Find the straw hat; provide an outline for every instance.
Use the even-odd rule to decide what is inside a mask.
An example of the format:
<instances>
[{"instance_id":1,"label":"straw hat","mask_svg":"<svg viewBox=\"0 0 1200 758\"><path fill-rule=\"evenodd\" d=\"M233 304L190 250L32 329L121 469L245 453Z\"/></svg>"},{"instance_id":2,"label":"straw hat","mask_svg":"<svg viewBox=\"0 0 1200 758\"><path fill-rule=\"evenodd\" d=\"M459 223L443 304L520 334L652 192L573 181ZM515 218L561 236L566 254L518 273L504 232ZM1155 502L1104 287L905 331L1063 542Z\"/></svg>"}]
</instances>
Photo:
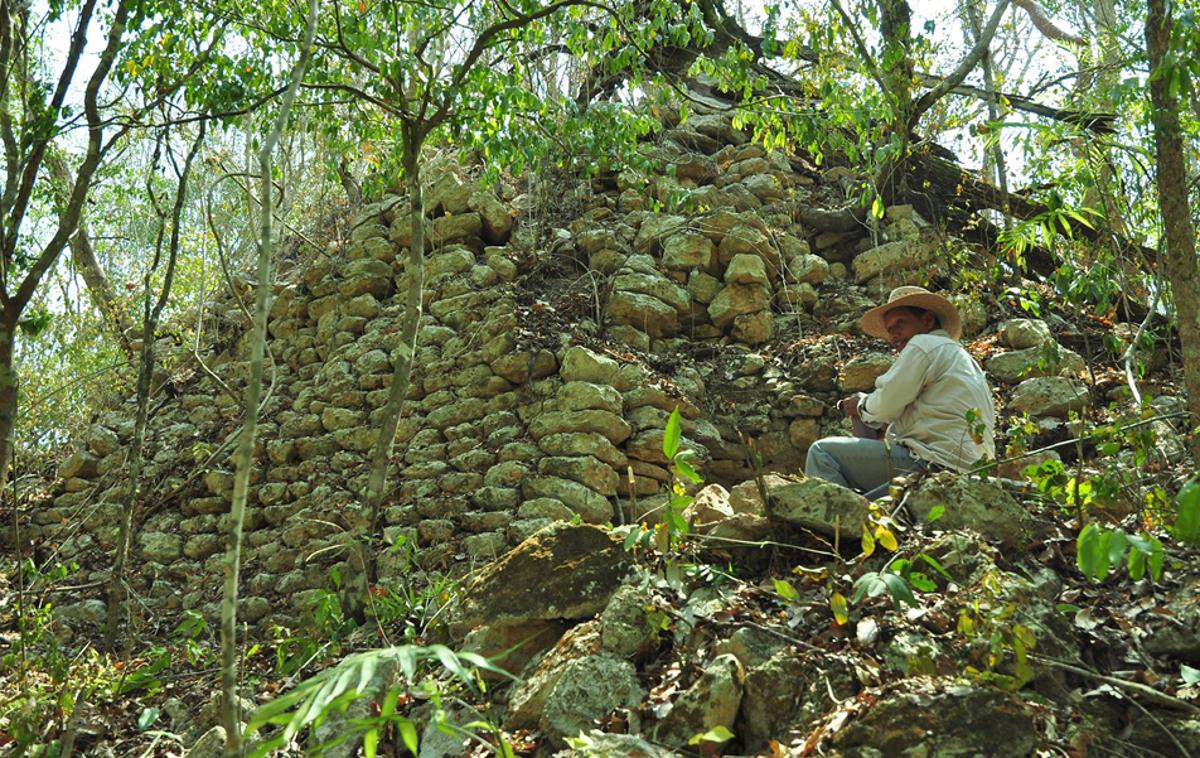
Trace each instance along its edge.
<instances>
[{"instance_id":1,"label":"straw hat","mask_svg":"<svg viewBox=\"0 0 1200 758\"><path fill-rule=\"evenodd\" d=\"M886 303L864 313L859 322L860 329L866 334L887 340L888 336L884 323L884 315L894 308L907 306L921 308L935 313L940 321L940 328L944 329L955 340L960 339L962 332L961 320L955 305L941 295L934 294L920 286L901 286L892 290Z\"/></svg>"}]
</instances>

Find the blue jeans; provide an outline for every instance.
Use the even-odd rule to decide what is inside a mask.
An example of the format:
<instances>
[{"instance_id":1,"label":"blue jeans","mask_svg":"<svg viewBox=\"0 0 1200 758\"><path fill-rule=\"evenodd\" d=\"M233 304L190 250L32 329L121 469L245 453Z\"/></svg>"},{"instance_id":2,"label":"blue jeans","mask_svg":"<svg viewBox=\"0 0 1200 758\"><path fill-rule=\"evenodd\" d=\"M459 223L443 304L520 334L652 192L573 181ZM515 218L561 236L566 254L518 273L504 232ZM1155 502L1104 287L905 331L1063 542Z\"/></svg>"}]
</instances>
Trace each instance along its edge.
<instances>
[{"instance_id":1,"label":"blue jeans","mask_svg":"<svg viewBox=\"0 0 1200 758\"><path fill-rule=\"evenodd\" d=\"M808 451L805 464L805 474L842 485L862 493L869 499L875 499L887 494L890 479L894 476L926 470L927 463L913 456L908 448L894 442L887 444L882 440L853 437L827 437L813 443Z\"/></svg>"}]
</instances>

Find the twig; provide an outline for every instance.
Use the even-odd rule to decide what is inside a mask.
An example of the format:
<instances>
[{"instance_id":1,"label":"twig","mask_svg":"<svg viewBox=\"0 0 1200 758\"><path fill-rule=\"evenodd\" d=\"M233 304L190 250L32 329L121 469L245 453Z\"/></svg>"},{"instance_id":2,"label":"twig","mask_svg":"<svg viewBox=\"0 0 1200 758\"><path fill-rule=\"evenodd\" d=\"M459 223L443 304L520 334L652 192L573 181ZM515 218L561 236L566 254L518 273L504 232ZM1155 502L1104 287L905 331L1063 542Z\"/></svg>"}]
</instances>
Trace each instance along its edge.
<instances>
[{"instance_id":1,"label":"twig","mask_svg":"<svg viewBox=\"0 0 1200 758\"><path fill-rule=\"evenodd\" d=\"M1192 754L1175 736L1171 730L1166 727L1158 718L1135 699L1127 697L1126 699L1138 709L1161 729L1180 751L1180 755L1186 758L1192 758Z\"/></svg>"},{"instance_id":2,"label":"twig","mask_svg":"<svg viewBox=\"0 0 1200 758\"><path fill-rule=\"evenodd\" d=\"M841 558L831 552L808 547L771 540L753 541L715 535L693 534L689 537L701 542L709 541L732 544L740 546L761 548L772 547L780 547L832 558Z\"/></svg>"},{"instance_id":3,"label":"twig","mask_svg":"<svg viewBox=\"0 0 1200 758\"><path fill-rule=\"evenodd\" d=\"M1159 705L1200 717L1200 708L1192 704L1143 684L1109 676L1053 659L1034 655L1029 656L1040 663L1080 676L1102 682L1127 691L1138 694Z\"/></svg>"}]
</instances>

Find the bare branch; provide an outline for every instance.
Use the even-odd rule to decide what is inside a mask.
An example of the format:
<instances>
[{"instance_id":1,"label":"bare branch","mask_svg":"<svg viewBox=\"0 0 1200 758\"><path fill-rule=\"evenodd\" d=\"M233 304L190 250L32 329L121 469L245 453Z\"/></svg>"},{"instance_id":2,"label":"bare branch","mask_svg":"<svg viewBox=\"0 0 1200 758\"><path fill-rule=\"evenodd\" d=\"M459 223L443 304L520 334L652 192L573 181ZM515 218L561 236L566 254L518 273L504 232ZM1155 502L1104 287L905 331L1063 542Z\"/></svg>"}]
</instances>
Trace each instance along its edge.
<instances>
[{"instance_id":1,"label":"bare branch","mask_svg":"<svg viewBox=\"0 0 1200 758\"><path fill-rule=\"evenodd\" d=\"M910 126L914 128L918 120L930 107L964 80L966 76L979 62L987 51L1001 20L1011 0L999 0L996 8L977 38L975 46L953 71L941 82L917 100L910 115Z\"/></svg>"}]
</instances>

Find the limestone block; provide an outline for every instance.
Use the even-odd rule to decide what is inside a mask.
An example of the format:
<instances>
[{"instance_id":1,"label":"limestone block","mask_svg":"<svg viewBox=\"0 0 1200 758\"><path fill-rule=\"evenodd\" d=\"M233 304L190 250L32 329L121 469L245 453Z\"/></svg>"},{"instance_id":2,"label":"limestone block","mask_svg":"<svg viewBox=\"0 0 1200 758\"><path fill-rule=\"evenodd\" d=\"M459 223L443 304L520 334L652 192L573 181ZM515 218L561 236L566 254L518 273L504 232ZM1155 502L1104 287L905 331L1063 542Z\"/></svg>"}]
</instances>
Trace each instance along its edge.
<instances>
[{"instance_id":1,"label":"limestone block","mask_svg":"<svg viewBox=\"0 0 1200 758\"><path fill-rule=\"evenodd\" d=\"M561 501L555 498L542 498L530 499L522 502L518 510L518 517L522 519L536 519L566 521L570 521L575 513Z\"/></svg>"},{"instance_id":2,"label":"limestone block","mask_svg":"<svg viewBox=\"0 0 1200 758\"><path fill-rule=\"evenodd\" d=\"M515 548L497 562L483 569L465 588L461 604L449 613L451 630L466 631L481 624L520 623L533 620L577 619L590 618L602 609L629 569L628 560L619 540L601 527L563 524L528 540Z\"/></svg>"},{"instance_id":3,"label":"limestone block","mask_svg":"<svg viewBox=\"0 0 1200 758\"><path fill-rule=\"evenodd\" d=\"M582 518L585 523L594 524L603 524L612 520L613 512L612 505L606 497L582 484L575 481L553 476L538 475L529 477L522 482L522 493L526 498L549 497L560 500Z\"/></svg>"},{"instance_id":4,"label":"limestone block","mask_svg":"<svg viewBox=\"0 0 1200 758\"><path fill-rule=\"evenodd\" d=\"M615 324L633 327L653 337L660 337L675 334L679 326L677 310L655 297L638 292L624 291L616 291L610 297L605 310L607 320Z\"/></svg>"},{"instance_id":5,"label":"limestone block","mask_svg":"<svg viewBox=\"0 0 1200 758\"><path fill-rule=\"evenodd\" d=\"M120 447L120 439L116 432L99 424L94 424L88 428L86 439L86 445L91 452L100 458L110 455Z\"/></svg>"},{"instance_id":6,"label":"limestone block","mask_svg":"<svg viewBox=\"0 0 1200 758\"><path fill-rule=\"evenodd\" d=\"M616 708L632 707L641 701L643 693L638 683L636 668L629 662L609 655L595 655L567 662L547 700L537 725L553 744L562 747L567 737L574 737L591 726L597 713L606 713Z\"/></svg>"},{"instance_id":7,"label":"limestone block","mask_svg":"<svg viewBox=\"0 0 1200 758\"><path fill-rule=\"evenodd\" d=\"M685 228L689 221L682 216L663 214L654 214L645 218L635 237L634 246L637 252L647 254L657 253L663 242L669 237Z\"/></svg>"},{"instance_id":8,"label":"limestone block","mask_svg":"<svg viewBox=\"0 0 1200 758\"><path fill-rule=\"evenodd\" d=\"M562 356L560 375L565 382L578 381L612 385L620 367L616 361L609 357L595 352L585 347L576 345L567 349Z\"/></svg>"},{"instance_id":9,"label":"limestone block","mask_svg":"<svg viewBox=\"0 0 1200 758\"><path fill-rule=\"evenodd\" d=\"M669 270L687 270L698 269L707 270L714 264L715 250L712 240L696 231L686 230L673 235L666 240L663 246L663 266Z\"/></svg>"},{"instance_id":10,"label":"limestone block","mask_svg":"<svg viewBox=\"0 0 1200 758\"><path fill-rule=\"evenodd\" d=\"M1009 384L1016 384L1026 378L1032 377L1062 375L1067 376L1081 376L1086 370L1086 365L1081 355L1066 348L1056 347L1051 342L1043 346L1014 350L992 356L986 363L986 369L989 376Z\"/></svg>"},{"instance_id":11,"label":"limestone block","mask_svg":"<svg viewBox=\"0 0 1200 758\"><path fill-rule=\"evenodd\" d=\"M913 242L901 241L889 242L861 253L854 258L852 264L856 281L861 283L881 274L904 269L920 269L928 266L934 259L935 249L932 244L922 241Z\"/></svg>"},{"instance_id":12,"label":"limestone block","mask_svg":"<svg viewBox=\"0 0 1200 758\"><path fill-rule=\"evenodd\" d=\"M330 406L324 409L321 415L321 423L324 430L331 431L352 428L362 425L365 420L365 414L360 411L355 411L345 408Z\"/></svg>"},{"instance_id":13,"label":"limestone block","mask_svg":"<svg viewBox=\"0 0 1200 758\"><path fill-rule=\"evenodd\" d=\"M855 356L848 360L839 371L837 380L839 388L844 392L872 391L875 386L875 380L891 368L895 360L894 356L875 352Z\"/></svg>"},{"instance_id":14,"label":"limestone block","mask_svg":"<svg viewBox=\"0 0 1200 758\"><path fill-rule=\"evenodd\" d=\"M478 561L491 560L498 558L506 549L508 545L507 537L504 531L492 531L470 535L463 540L463 546L469 556Z\"/></svg>"},{"instance_id":15,"label":"limestone block","mask_svg":"<svg viewBox=\"0 0 1200 758\"><path fill-rule=\"evenodd\" d=\"M450 426L481 419L487 414L487 405L483 399L475 398L468 398L455 401L433 409L426 418L428 425L437 429L444 429Z\"/></svg>"},{"instance_id":16,"label":"limestone block","mask_svg":"<svg viewBox=\"0 0 1200 758\"><path fill-rule=\"evenodd\" d=\"M766 232L754 226L744 223L739 223L731 229L718 245L718 260L723 265L727 265L737 254L753 254L762 259L770 276L775 276L779 271L781 264L778 250L774 246Z\"/></svg>"},{"instance_id":17,"label":"limestone block","mask_svg":"<svg viewBox=\"0 0 1200 758\"><path fill-rule=\"evenodd\" d=\"M142 532L138 537L138 544L141 557L145 559L165 564L169 564L183 556L183 543L181 535L158 532Z\"/></svg>"},{"instance_id":18,"label":"limestone block","mask_svg":"<svg viewBox=\"0 0 1200 758\"><path fill-rule=\"evenodd\" d=\"M616 471L609 465L589 455L581 456L547 456L538 461L538 474L554 476L579 482L602 495L609 496L616 495L620 480Z\"/></svg>"},{"instance_id":19,"label":"limestone block","mask_svg":"<svg viewBox=\"0 0 1200 758\"><path fill-rule=\"evenodd\" d=\"M379 300L389 297L393 286L393 271L390 265L374 259L362 259L347 263L341 272L344 279L338 286L338 293L342 303L365 293L369 293ZM310 318L320 318L313 312L313 306L310 302L309 310Z\"/></svg>"},{"instance_id":20,"label":"limestone block","mask_svg":"<svg viewBox=\"0 0 1200 758\"><path fill-rule=\"evenodd\" d=\"M477 507L492 511L510 511L517 508L521 500L520 492L517 488L490 486L485 486L477 489L472 495L472 501Z\"/></svg>"},{"instance_id":21,"label":"limestone block","mask_svg":"<svg viewBox=\"0 0 1200 758\"><path fill-rule=\"evenodd\" d=\"M522 481L532 473L532 469L521 460L505 460L490 468L485 475L484 484L490 487L504 487L511 488L519 486Z\"/></svg>"},{"instance_id":22,"label":"limestone block","mask_svg":"<svg viewBox=\"0 0 1200 758\"><path fill-rule=\"evenodd\" d=\"M758 255L742 253L734 256L727 265L724 274L724 281L727 283L747 285L757 284L769 288L770 283L764 263Z\"/></svg>"},{"instance_id":23,"label":"limestone block","mask_svg":"<svg viewBox=\"0 0 1200 758\"><path fill-rule=\"evenodd\" d=\"M656 726L654 732L655 742L678 748L685 747L692 736L721 726L732 732L741 703L746 674L742 663L732 654L724 654L716 657L707 665L699 678L675 700L670 711Z\"/></svg>"},{"instance_id":24,"label":"limestone block","mask_svg":"<svg viewBox=\"0 0 1200 758\"><path fill-rule=\"evenodd\" d=\"M679 313L684 313L689 309L690 301L687 291L662 275L657 270L652 273L636 272L623 272L614 278L612 285L615 292L632 292L648 295L672 307Z\"/></svg>"},{"instance_id":25,"label":"limestone block","mask_svg":"<svg viewBox=\"0 0 1200 758\"><path fill-rule=\"evenodd\" d=\"M830 266L825 259L817 255L804 253L788 259L786 270L789 277L797 283L807 283L811 285L819 285L829 276Z\"/></svg>"},{"instance_id":26,"label":"limestone block","mask_svg":"<svg viewBox=\"0 0 1200 758\"><path fill-rule=\"evenodd\" d=\"M770 339L773 329L773 314L768 310L763 310L754 313L740 314L734 318L733 326L730 333L732 338L736 341L751 345L760 344Z\"/></svg>"},{"instance_id":27,"label":"limestone block","mask_svg":"<svg viewBox=\"0 0 1200 758\"><path fill-rule=\"evenodd\" d=\"M792 421L788 428L788 435L792 446L799 450L806 451L821 435L819 421L815 418L800 418Z\"/></svg>"},{"instance_id":28,"label":"limestone block","mask_svg":"<svg viewBox=\"0 0 1200 758\"><path fill-rule=\"evenodd\" d=\"M706 272L696 270L689 274L686 288L693 301L702 305L708 305L715 299L723 286L721 280Z\"/></svg>"},{"instance_id":29,"label":"limestone block","mask_svg":"<svg viewBox=\"0 0 1200 758\"><path fill-rule=\"evenodd\" d=\"M781 199L786 196L786 190L781 180L773 174L757 173L749 176L742 180L743 186L758 199L764 202Z\"/></svg>"},{"instance_id":30,"label":"limestone block","mask_svg":"<svg viewBox=\"0 0 1200 758\"><path fill-rule=\"evenodd\" d=\"M594 409L605 410L615 414L621 414L623 407L623 402L620 393L610 385L579 381L569 381L562 385L558 391L557 398L559 407L568 411Z\"/></svg>"},{"instance_id":31,"label":"limestone block","mask_svg":"<svg viewBox=\"0 0 1200 758\"><path fill-rule=\"evenodd\" d=\"M1055 341L1047 324L1039 319L1010 319L1000 325L1000 335L1003 343L1015 349L1035 348Z\"/></svg>"},{"instance_id":32,"label":"limestone block","mask_svg":"<svg viewBox=\"0 0 1200 758\"><path fill-rule=\"evenodd\" d=\"M770 290L763 285L727 284L714 299L708 308L709 317L716 328L727 329L737 316L762 311L770 307Z\"/></svg>"},{"instance_id":33,"label":"limestone block","mask_svg":"<svg viewBox=\"0 0 1200 758\"><path fill-rule=\"evenodd\" d=\"M601 410L583 410L581 411L554 411L538 415L529 426L529 433L536 440L554 434L565 432L596 432L601 434L616 446L629 437L632 432L630 424L617 414Z\"/></svg>"},{"instance_id":34,"label":"limestone block","mask_svg":"<svg viewBox=\"0 0 1200 758\"><path fill-rule=\"evenodd\" d=\"M982 479L950 473L942 473L923 479L908 496L908 509L918 523L926 522L930 511L937 506L943 506L943 516L938 520L939 528L947 530L969 529L978 533L984 540L998 542L1007 550L1021 549L1028 545L1032 522L1026 510L994 479Z\"/></svg>"},{"instance_id":35,"label":"limestone block","mask_svg":"<svg viewBox=\"0 0 1200 758\"><path fill-rule=\"evenodd\" d=\"M454 524L448 519L424 519L418 523L417 528L418 543L423 546L448 542L454 536Z\"/></svg>"},{"instance_id":36,"label":"limestone block","mask_svg":"<svg viewBox=\"0 0 1200 758\"><path fill-rule=\"evenodd\" d=\"M952 678L931 680L920 692L893 693L880 699L861 719L856 719L834 737L833 747L843 754L858 754L861 746L868 746L882 755L908 754L937 755L987 755L996 758L1017 758L1033 752L1038 741L1034 711L1016 694L985 684L966 684Z\"/></svg>"},{"instance_id":37,"label":"limestone block","mask_svg":"<svg viewBox=\"0 0 1200 758\"><path fill-rule=\"evenodd\" d=\"M868 503L866 499L849 489L833 483L811 478L794 481L769 473L764 478L769 497L770 517L773 521L786 523L815 531L830 537L836 536L835 521L840 525L841 539L851 539L860 534L868 512Z\"/></svg>"},{"instance_id":38,"label":"limestone block","mask_svg":"<svg viewBox=\"0 0 1200 758\"><path fill-rule=\"evenodd\" d=\"M1072 411L1080 411L1088 405L1090 397L1087 387L1079 382L1061 377L1034 377L1022 381L1013 392L1009 400L1008 407L1011 411L1027 413L1034 417L1052 416L1061 418L1065 417Z\"/></svg>"},{"instance_id":39,"label":"limestone block","mask_svg":"<svg viewBox=\"0 0 1200 758\"><path fill-rule=\"evenodd\" d=\"M513 352L499 357L488 365L500 377L514 384L522 384L527 381L539 379L553 374L558 368L558 363L553 353L547 350L540 350L535 353L528 351Z\"/></svg>"},{"instance_id":40,"label":"limestone block","mask_svg":"<svg viewBox=\"0 0 1200 758\"><path fill-rule=\"evenodd\" d=\"M494 245L504 245L510 238L515 224L514 211L499 200L491 191L479 190L471 194L467 205L479 215L482 225L482 235L485 242Z\"/></svg>"},{"instance_id":41,"label":"limestone block","mask_svg":"<svg viewBox=\"0 0 1200 758\"><path fill-rule=\"evenodd\" d=\"M91 479L97 475L97 467L99 462L96 456L85 450L76 450L58 467L58 475L64 479L78 478Z\"/></svg>"},{"instance_id":42,"label":"limestone block","mask_svg":"<svg viewBox=\"0 0 1200 758\"><path fill-rule=\"evenodd\" d=\"M453 171L445 171L434 178L430 185L424 190L424 203L426 211L430 215L453 214L459 214L467 210L470 206L470 199L477 190L477 186L465 180Z\"/></svg>"}]
</instances>

